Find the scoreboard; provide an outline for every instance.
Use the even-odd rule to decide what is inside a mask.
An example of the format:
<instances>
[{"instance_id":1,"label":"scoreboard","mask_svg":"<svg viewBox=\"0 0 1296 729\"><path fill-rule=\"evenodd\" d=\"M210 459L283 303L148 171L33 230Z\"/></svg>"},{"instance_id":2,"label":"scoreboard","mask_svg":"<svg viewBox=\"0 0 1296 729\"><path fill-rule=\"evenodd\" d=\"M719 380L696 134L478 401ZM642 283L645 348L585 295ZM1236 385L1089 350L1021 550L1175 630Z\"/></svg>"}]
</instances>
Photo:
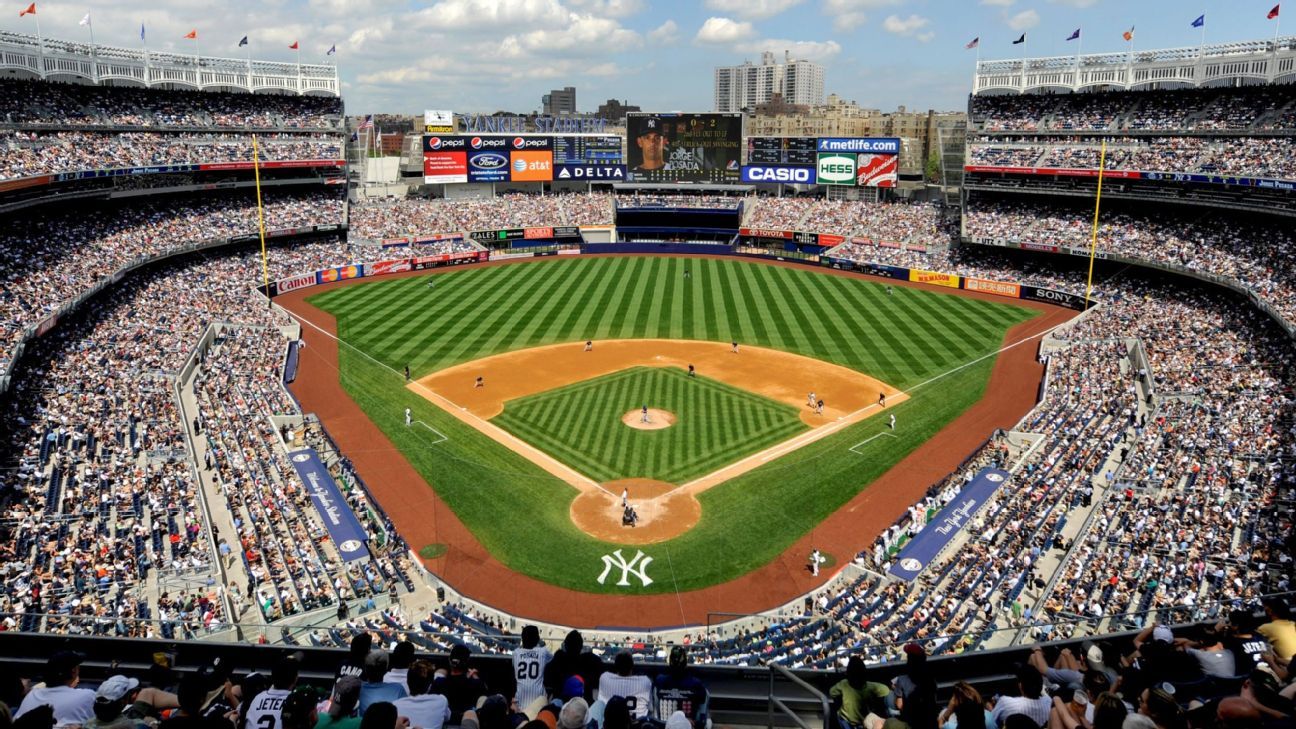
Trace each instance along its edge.
<instances>
[{"instance_id":1,"label":"scoreboard","mask_svg":"<svg viewBox=\"0 0 1296 729\"><path fill-rule=\"evenodd\" d=\"M811 137L750 137L747 141L748 164L755 165L816 165L817 138Z\"/></svg>"},{"instance_id":2,"label":"scoreboard","mask_svg":"<svg viewBox=\"0 0 1296 729\"><path fill-rule=\"evenodd\" d=\"M624 164L622 142L622 138L618 136L592 135L564 135L553 137L553 161L555 165L617 165Z\"/></svg>"}]
</instances>

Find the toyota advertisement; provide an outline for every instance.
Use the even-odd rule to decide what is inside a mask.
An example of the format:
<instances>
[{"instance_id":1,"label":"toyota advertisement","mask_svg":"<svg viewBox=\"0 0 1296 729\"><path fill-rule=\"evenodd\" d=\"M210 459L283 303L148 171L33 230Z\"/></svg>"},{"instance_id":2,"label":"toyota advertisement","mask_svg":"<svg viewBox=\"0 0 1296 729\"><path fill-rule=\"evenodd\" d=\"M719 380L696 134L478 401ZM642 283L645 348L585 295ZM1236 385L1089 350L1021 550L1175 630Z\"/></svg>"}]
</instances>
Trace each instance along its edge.
<instances>
[{"instance_id":1,"label":"toyota advertisement","mask_svg":"<svg viewBox=\"0 0 1296 729\"><path fill-rule=\"evenodd\" d=\"M627 160L630 181L655 182L735 183L740 181L743 119L740 113L672 113L652 114L632 113L627 116Z\"/></svg>"}]
</instances>

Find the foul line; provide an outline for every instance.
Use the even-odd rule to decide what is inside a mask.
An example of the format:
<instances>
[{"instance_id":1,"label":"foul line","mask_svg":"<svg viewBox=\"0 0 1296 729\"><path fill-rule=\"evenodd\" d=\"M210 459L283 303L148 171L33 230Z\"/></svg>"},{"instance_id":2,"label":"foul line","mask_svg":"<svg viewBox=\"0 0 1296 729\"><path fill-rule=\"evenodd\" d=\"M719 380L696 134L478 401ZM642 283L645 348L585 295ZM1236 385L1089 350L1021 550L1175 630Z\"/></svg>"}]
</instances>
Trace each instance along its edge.
<instances>
[{"instance_id":1,"label":"foul line","mask_svg":"<svg viewBox=\"0 0 1296 729\"><path fill-rule=\"evenodd\" d=\"M855 450L855 449L870 442L875 439L883 436L895 438L897 437L887 430L874 435L855 445L848 449L849 451L854 452L860 455L865 455Z\"/></svg>"},{"instance_id":2,"label":"foul line","mask_svg":"<svg viewBox=\"0 0 1296 729\"><path fill-rule=\"evenodd\" d=\"M421 425L439 436L440 440L433 441L427 444L429 445L435 445L449 440L448 436L421 420L417 420L412 422L414 424Z\"/></svg>"}]
</instances>

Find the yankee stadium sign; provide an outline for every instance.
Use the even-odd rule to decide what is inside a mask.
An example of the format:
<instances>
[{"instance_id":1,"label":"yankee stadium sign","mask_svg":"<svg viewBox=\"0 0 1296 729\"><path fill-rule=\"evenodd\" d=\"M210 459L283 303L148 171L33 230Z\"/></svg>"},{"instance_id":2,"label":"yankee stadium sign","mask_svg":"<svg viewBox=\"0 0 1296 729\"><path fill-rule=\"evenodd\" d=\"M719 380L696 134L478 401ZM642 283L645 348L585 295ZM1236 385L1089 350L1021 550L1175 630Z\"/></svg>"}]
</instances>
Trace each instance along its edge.
<instances>
[{"instance_id":1,"label":"yankee stadium sign","mask_svg":"<svg viewBox=\"0 0 1296 729\"><path fill-rule=\"evenodd\" d=\"M608 123L606 118L538 116L536 117L476 115L462 117L464 124L464 133L506 133L510 134L531 132L540 133L605 133Z\"/></svg>"}]
</instances>

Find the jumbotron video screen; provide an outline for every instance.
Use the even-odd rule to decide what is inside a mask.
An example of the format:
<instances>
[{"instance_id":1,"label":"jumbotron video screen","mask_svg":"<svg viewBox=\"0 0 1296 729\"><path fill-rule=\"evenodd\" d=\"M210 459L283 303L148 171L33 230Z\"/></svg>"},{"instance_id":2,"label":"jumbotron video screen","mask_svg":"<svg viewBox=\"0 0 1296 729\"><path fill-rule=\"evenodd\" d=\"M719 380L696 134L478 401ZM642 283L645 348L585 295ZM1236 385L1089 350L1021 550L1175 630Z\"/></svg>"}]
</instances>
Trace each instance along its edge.
<instances>
[{"instance_id":1,"label":"jumbotron video screen","mask_svg":"<svg viewBox=\"0 0 1296 729\"><path fill-rule=\"evenodd\" d=\"M742 148L742 115L725 113L646 113L627 115L627 159L630 167L628 179L637 182L676 182L737 183L740 178L740 160Z\"/></svg>"}]
</instances>

